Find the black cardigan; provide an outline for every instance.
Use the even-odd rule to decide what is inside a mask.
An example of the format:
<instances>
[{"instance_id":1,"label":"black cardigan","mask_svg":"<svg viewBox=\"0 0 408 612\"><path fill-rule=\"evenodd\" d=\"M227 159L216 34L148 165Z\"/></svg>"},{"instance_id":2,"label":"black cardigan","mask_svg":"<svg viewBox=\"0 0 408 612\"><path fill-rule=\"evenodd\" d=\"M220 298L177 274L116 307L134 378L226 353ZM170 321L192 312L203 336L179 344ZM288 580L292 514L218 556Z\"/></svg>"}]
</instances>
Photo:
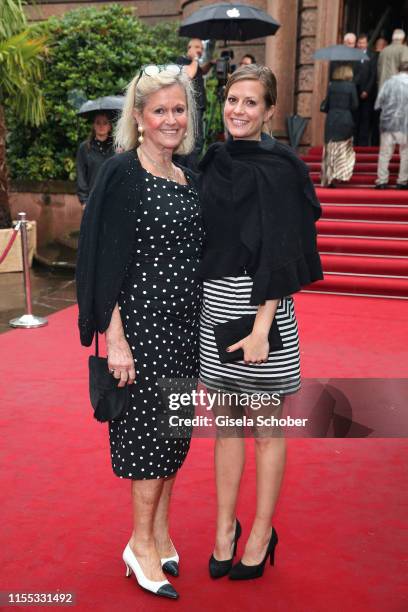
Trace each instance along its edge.
<instances>
[{"instance_id":1,"label":"black cardigan","mask_svg":"<svg viewBox=\"0 0 408 612\"><path fill-rule=\"evenodd\" d=\"M142 196L142 168L136 152L132 150L117 155L107 160L101 168L84 213L81 225L76 273L77 295L79 311L79 326L81 343L87 347L91 344L95 331L104 332L110 324L111 318L121 287L134 255L137 218ZM191 171L181 168L192 182L196 182L195 176Z\"/></svg>"},{"instance_id":2,"label":"black cardigan","mask_svg":"<svg viewBox=\"0 0 408 612\"><path fill-rule=\"evenodd\" d=\"M271 138L266 138L259 142L240 140L228 142L224 145L217 143L210 147L200 165L203 174L200 178L200 194L206 235L203 259L199 267L199 275L203 278L219 278L225 276L240 276L245 270L254 280L251 296L251 304L258 305L270 299L281 298L300 290L302 286L323 278L320 258L317 250L315 221L321 216L321 208L306 166L289 147Z\"/></svg>"}]
</instances>

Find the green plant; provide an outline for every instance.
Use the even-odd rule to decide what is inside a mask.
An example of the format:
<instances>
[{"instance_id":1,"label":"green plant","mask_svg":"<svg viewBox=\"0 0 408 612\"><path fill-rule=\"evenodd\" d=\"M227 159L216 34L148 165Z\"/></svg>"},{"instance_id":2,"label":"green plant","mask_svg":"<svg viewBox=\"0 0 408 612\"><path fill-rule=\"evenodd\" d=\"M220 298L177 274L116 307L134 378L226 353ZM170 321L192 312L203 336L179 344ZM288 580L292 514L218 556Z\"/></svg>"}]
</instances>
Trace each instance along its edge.
<instances>
[{"instance_id":1,"label":"green plant","mask_svg":"<svg viewBox=\"0 0 408 612\"><path fill-rule=\"evenodd\" d=\"M89 123L76 115L76 109L72 103L73 93L80 90L89 100L104 95L122 94L125 86L143 64L172 62L185 48L185 42L177 36L177 24L161 23L152 27L147 26L135 17L131 9L126 9L117 5L110 5L101 9L87 8L68 12L61 18L51 18L46 26L50 42L50 50L42 87L44 92L47 121L41 128L28 128L21 123L10 109L8 116L10 131L8 146L12 177L36 180L59 179L73 180L75 176L75 156L78 145L89 133Z\"/></svg>"},{"instance_id":2,"label":"green plant","mask_svg":"<svg viewBox=\"0 0 408 612\"><path fill-rule=\"evenodd\" d=\"M223 115L222 111L223 105L223 94L216 77L211 75L206 81L207 107L204 116L205 134L204 132L205 142L204 148L207 149L209 145L220 138L224 133Z\"/></svg>"},{"instance_id":3,"label":"green plant","mask_svg":"<svg viewBox=\"0 0 408 612\"><path fill-rule=\"evenodd\" d=\"M11 225L8 194L8 172L6 160L6 120L3 106L7 105L12 111L14 116L22 125L29 124L36 126L40 125L45 119L44 102L39 84L42 78L43 59L46 51L45 43L47 38L38 35L28 26L24 12L22 0L1 0L0 5L0 227L7 227Z\"/></svg>"}]
</instances>

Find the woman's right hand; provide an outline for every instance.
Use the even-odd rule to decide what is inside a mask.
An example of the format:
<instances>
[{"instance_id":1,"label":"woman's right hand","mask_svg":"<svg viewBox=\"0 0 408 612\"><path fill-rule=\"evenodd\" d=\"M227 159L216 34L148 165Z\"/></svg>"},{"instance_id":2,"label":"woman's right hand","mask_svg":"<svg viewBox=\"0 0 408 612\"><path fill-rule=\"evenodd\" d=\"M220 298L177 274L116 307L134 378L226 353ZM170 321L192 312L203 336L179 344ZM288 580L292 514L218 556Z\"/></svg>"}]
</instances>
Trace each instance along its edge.
<instances>
[{"instance_id":1,"label":"woman's right hand","mask_svg":"<svg viewBox=\"0 0 408 612\"><path fill-rule=\"evenodd\" d=\"M108 362L108 369L112 372L114 377L119 380L118 387L123 387L127 384L133 384L136 376L133 356L129 345L124 337L118 338L109 338L107 335L106 339Z\"/></svg>"}]
</instances>

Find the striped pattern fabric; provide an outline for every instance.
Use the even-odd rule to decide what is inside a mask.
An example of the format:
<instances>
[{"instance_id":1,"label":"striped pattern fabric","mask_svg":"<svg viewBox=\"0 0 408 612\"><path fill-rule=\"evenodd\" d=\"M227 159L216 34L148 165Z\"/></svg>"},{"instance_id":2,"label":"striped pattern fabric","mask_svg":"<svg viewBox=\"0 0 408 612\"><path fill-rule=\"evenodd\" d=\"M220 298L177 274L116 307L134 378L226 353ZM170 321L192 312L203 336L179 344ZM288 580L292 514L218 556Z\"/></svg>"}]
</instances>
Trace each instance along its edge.
<instances>
[{"instance_id":1,"label":"striped pattern fabric","mask_svg":"<svg viewBox=\"0 0 408 612\"><path fill-rule=\"evenodd\" d=\"M326 144L323 150L323 157L321 183L322 186L330 185L334 180L343 181L349 181L352 176L354 168L356 156L353 146L353 139L351 138L345 141L331 142Z\"/></svg>"},{"instance_id":2,"label":"striped pattern fabric","mask_svg":"<svg viewBox=\"0 0 408 612\"><path fill-rule=\"evenodd\" d=\"M276 392L283 395L297 391L300 386L300 364L298 330L292 297L285 297L280 302L275 316L283 344L283 350L270 352L267 363L257 364L246 364L242 361L220 364L213 328L216 325L249 314L257 313L258 307L250 305L250 298L253 280L248 276L226 277L204 281L204 291L200 325L200 380L208 387L223 391L232 391L250 393L269 393Z\"/></svg>"}]
</instances>

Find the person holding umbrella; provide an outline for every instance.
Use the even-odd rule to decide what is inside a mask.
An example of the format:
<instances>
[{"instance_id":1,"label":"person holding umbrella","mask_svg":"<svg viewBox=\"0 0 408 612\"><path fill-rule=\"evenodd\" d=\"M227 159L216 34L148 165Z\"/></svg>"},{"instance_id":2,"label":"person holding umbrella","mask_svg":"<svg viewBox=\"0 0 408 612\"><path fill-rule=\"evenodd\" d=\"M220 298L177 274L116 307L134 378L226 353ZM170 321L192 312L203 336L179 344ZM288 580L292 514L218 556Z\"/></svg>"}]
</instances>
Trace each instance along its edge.
<instances>
[{"instance_id":1,"label":"person holding umbrella","mask_svg":"<svg viewBox=\"0 0 408 612\"><path fill-rule=\"evenodd\" d=\"M178 57L176 63L184 67L185 72L192 82L194 88L197 117L197 132L195 146L193 152L188 156L184 158L180 158L181 163L195 171L204 143L204 136L203 119L207 104L205 84L203 76L208 73L214 62L206 62L202 64L200 62L204 49L202 40L198 38L193 38L188 42L187 55Z\"/></svg>"},{"instance_id":2,"label":"person holding umbrella","mask_svg":"<svg viewBox=\"0 0 408 612\"><path fill-rule=\"evenodd\" d=\"M333 187L334 180L349 181L353 173L355 161L355 153L353 147L353 140L354 124L353 113L358 109L359 101L356 87L353 81L353 71L350 65L343 65L336 68L333 74L333 79L329 84L327 98L322 102L321 111L327 113L325 128L325 144L323 152L321 186Z\"/></svg>"},{"instance_id":3,"label":"person holding umbrella","mask_svg":"<svg viewBox=\"0 0 408 612\"><path fill-rule=\"evenodd\" d=\"M343 37L343 46L348 49L352 49L356 48L357 37L354 32L346 32ZM330 62L329 69L329 81L332 80L334 71L337 67L345 64L340 60L335 60ZM355 69L356 62L352 61L348 63L352 66L354 75L354 79L356 78ZM337 45L338 48L341 45Z\"/></svg>"},{"instance_id":4,"label":"person holding umbrella","mask_svg":"<svg viewBox=\"0 0 408 612\"><path fill-rule=\"evenodd\" d=\"M99 169L105 160L113 156L114 152L112 133L112 114L107 111L99 111L93 114L92 128L88 138L79 145L76 158L77 182L77 196L83 208L86 206L90 192L94 184Z\"/></svg>"},{"instance_id":5,"label":"person holding umbrella","mask_svg":"<svg viewBox=\"0 0 408 612\"><path fill-rule=\"evenodd\" d=\"M354 48L355 34L345 37L343 45L334 45L319 49L314 54L314 59L331 61L330 70L335 65L329 84L326 99L321 103L320 110L328 114L325 127L325 145L323 153L322 170L322 186L332 186L335 179L346 181L350 179L354 170L355 156L353 148L353 135L355 126L354 115L359 105L359 101L353 65L357 62L367 61L367 57L361 49Z\"/></svg>"}]
</instances>

